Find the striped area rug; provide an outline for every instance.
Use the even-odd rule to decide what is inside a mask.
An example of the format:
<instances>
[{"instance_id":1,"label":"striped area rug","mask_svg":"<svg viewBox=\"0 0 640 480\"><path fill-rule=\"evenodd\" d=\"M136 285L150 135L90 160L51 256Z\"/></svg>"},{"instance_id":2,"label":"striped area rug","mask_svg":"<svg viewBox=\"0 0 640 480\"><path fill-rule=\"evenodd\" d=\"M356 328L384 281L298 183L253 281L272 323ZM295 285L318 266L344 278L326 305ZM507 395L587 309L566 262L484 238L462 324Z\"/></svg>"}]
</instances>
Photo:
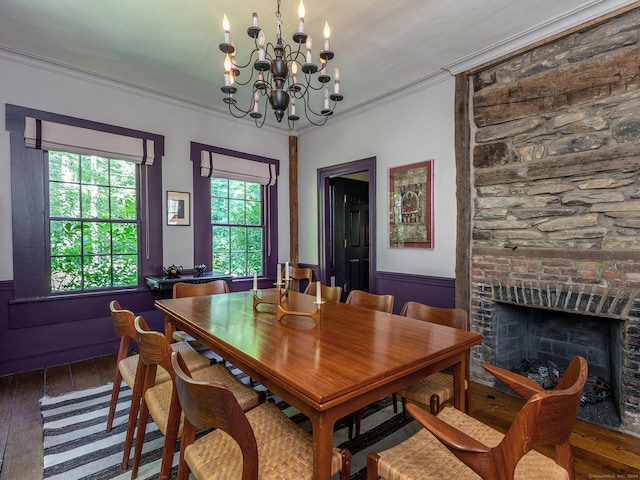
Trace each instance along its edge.
<instances>
[{"instance_id":1,"label":"striped area rug","mask_svg":"<svg viewBox=\"0 0 640 480\"><path fill-rule=\"evenodd\" d=\"M56 397L46 397L41 400L44 436L44 480L57 480L89 479L93 480L130 479L130 470L125 472L121 470L122 455L131 396L131 390L123 383L112 431L107 434L105 430L112 385L108 384L97 388L74 392ZM394 414L391 399L387 397L365 409L363 415L360 445L348 440L348 424L344 419L335 424L334 445L349 449L353 456L351 480L362 480L366 478L366 455L372 451L380 451L400 442L415 432L419 427L415 421L403 419L402 413ZM160 467L164 437L151 420L147 428L138 478L142 480L157 478ZM310 420L259 385L254 385L254 389L266 391L268 398L272 398L284 412L303 428L310 430ZM232 367L232 372L247 384L250 380L244 373ZM178 445L174 459L172 478L177 477Z\"/></svg>"}]
</instances>

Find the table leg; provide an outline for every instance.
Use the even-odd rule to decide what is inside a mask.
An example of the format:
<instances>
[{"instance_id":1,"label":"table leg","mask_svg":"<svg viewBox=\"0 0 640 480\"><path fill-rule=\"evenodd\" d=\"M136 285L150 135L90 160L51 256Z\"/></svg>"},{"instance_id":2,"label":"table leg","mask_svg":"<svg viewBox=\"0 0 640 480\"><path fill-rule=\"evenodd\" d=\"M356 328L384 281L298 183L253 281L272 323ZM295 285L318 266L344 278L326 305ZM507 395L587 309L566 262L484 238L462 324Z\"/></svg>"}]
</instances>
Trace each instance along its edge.
<instances>
[{"instance_id":1,"label":"table leg","mask_svg":"<svg viewBox=\"0 0 640 480\"><path fill-rule=\"evenodd\" d=\"M467 376L467 366L465 361L466 355L460 353L458 361L453 367L454 381L454 406L458 409L466 412L468 407L466 404L465 385L465 380Z\"/></svg>"},{"instance_id":2,"label":"table leg","mask_svg":"<svg viewBox=\"0 0 640 480\"><path fill-rule=\"evenodd\" d=\"M171 323L169 316L165 314L164 325L164 334L166 339L171 343L174 341L173 338L173 334L175 330L175 326L174 325L172 321Z\"/></svg>"},{"instance_id":3,"label":"table leg","mask_svg":"<svg viewBox=\"0 0 640 480\"><path fill-rule=\"evenodd\" d=\"M330 480L331 476L331 460L333 444L333 432L335 423L337 420L335 411L331 410L320 412L312 418L313 438L313 452L314 480Z\"/></svg>"}]
</instances>

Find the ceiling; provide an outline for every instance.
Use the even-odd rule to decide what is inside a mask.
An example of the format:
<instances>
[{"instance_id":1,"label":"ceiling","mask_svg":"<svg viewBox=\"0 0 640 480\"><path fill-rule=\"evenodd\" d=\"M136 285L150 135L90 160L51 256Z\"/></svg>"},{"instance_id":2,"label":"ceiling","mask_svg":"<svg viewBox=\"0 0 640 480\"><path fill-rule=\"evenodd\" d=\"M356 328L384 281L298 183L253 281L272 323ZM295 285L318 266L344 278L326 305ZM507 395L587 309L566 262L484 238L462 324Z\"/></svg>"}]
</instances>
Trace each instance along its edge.
<instances>
[{"instance_id":1,"label":"ceiling","mask_svg":"<svg viewBox=\"0 0 640 480\"><path fill-rule=\"evenodd\" d=\"M225 13L231 24L231 37L237 48L237 64L245 63L254 42L245 34L253 11L257 12L268 41L274 41L276 0L54 0L0 0L0 53L19 54L135 87L212 110L227 111L220 88L223 84L223 56L217 45L223 41L222 18ZM336 53L326 72L332 76L334 67L340 67L341 91L345 98L336 109L336 116L389 97L408 87L418 86L443 75L453 74L632 2L621 0L393 0L305 0L305 32L313 36L316 61L325 21L331 26L331 49ZM299 0L281 0L283 39L288 42L297 28L297 11ZM276 124L269 112L268 122Z\"/></svg>"}]
</instances>

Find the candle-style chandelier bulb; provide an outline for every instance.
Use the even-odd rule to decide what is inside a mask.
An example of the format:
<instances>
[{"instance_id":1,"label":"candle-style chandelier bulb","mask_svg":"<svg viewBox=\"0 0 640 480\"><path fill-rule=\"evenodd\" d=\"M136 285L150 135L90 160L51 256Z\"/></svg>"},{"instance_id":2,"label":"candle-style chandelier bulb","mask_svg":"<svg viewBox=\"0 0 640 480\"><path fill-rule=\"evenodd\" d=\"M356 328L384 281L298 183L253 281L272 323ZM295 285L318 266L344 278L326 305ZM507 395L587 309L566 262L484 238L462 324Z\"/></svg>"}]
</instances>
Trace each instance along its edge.
<instances>
[{"instance_id":1,"label":"candle-style chandelier bulb","mask_svg":"<svg viewBox=\"0 0 640 480\"><path fill-rule=\"evenodd\" d=\"M330 48L330 40L331 30L327 21L324 26L322 48L319 53L320 67L313 60L312 37L305 32L305 7L301 0L298 9L298 22L297 31L292 34L293 44L288 44L283 40L280 10L280 0L277 0L276 25L276 40L268 43L265 33L259 25L257 12L252 12L251 22L247 30L248 36L254 40L255 48L250 53L248 62L240 67L236 62L236 49L231 40L230 23L225 14L223 19L224 41L218 46L224 54L224 85L221 89L225 96L223 100L228 105L230 113L239 119L247 115L254 118L257 127L263 126L266 118L265 112L260 110L271 107L278 123L286 116L289 128L293 130L303 111L306 118L312 125L323 125L333 113L336 103L343 98L339 91L339 79L336 68L334 72L334 84L331 92L329 83L332 79L327 73L327 62L335 57ZM239 105L246 95L246 110Z\"/></svg>"}]
</instances>

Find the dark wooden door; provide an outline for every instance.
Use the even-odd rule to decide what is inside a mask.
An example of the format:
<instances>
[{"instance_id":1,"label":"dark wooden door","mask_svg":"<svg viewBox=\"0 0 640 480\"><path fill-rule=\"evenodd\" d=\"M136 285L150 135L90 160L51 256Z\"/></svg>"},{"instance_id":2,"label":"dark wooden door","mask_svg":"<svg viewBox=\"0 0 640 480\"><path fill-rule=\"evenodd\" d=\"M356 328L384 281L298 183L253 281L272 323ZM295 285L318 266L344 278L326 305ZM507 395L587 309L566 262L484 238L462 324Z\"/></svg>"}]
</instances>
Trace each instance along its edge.
<instances>
[{"instance_id":1,"label":"dark wooden door","mask_svg":"<svg viewBox=\"0 0 640 480\"><path fill-rule=\"evenodd\" d=\"M331 220L332 235L331 258L332 274L335 278L335 284L343 287L343 301L350 291L356 289L369 291L369 213L368 182L334 177L331 181L332 193L332 216Z\"/></svg>"}]
</instances>

